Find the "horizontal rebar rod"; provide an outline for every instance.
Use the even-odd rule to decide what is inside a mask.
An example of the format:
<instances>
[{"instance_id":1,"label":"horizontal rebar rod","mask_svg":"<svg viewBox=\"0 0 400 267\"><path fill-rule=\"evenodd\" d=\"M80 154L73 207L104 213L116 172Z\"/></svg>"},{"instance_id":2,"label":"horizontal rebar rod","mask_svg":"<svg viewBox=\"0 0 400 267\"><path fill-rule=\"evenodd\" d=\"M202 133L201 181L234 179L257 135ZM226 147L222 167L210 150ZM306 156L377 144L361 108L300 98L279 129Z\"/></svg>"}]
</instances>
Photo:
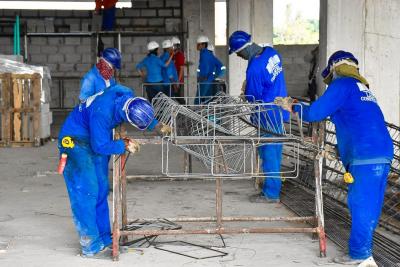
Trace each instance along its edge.
<instances>
[{"instance_id":1,"label":"horizontal rebar rod","mask_svg":"<svg viewBox=\"0 0 400 267\"><path fill-rule=\"evenodd\" d=\"M252 221L257 221L272 222L276 221L297 222L303 222L314 221L317 219L313 216L299 217L267 217L245 216L222 216L222 222L229 222ZM166 218L161 218L157 219L153 218L142 218L137 220L133 219L127 221L132 221L136 223L142 221L151 222L155 222L161 220L165 220L173 222L215 222L217 217L188 217Z\"/></svg>"}]
</instances>

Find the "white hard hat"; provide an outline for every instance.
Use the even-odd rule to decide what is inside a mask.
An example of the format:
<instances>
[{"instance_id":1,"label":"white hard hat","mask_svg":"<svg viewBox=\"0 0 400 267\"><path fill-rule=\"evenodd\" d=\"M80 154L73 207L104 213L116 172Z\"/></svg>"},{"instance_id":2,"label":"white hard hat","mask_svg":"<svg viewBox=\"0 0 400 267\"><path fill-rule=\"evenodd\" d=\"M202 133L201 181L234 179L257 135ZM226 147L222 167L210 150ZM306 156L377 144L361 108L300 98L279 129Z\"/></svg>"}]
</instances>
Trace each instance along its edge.
<instances>
[{"instance_id":1,"label":"white hard hat","mask_svg":"<svg viewBox=\"0 0 400 267\"><path fill-rule=\"evenodd\" d=\"M167 40L169 39L165 40L162 42L162 47L163 49L168 48L174 47L173 46L173 45L171 41L172 40Z\"/></svg>"},{"instance_id":2,"label":"white hard hat","mask_svg":"<svg viewBox=\"0 0 400 267\"><path fill-rule=\"evenodd\" d=\"M173 45L178 44L180 44L180 42L179 38L178 38L174 36L174 37L171 38L171 41Z\"/></svg>"},{"instance_id":3,"label":"white hard hat","mask_svg":"<svg viewBox=\"0 0 400 267\"><path fill-rule=\"evenodd\" d=\"M147 50L149 51L153 50L157 48L159 48L159 44L157 42L153 41L152 41L148 43L147 46Z\"/></svg>"},{"instance_id":4,"label":"white hard hat","mask_svg":"<svg viewBox=\"0 0 400 267\"><path fill-rule=\"evenodd\" d=\"M215 50L214 45L212 44L208 44L207 49L210 51L214 52Z\"/></svg>"},{"instance_id":5,"label":"white hard hat","mask_svg":"<svg viewBox=\"0 0 400 267\"><path fill-rule=\"evenodd\" d=\"M209 41L208 37L203 35L199 35L201 36L198 36L197 41L197 43L208 43Z\"/></svg>"}]
</instances>

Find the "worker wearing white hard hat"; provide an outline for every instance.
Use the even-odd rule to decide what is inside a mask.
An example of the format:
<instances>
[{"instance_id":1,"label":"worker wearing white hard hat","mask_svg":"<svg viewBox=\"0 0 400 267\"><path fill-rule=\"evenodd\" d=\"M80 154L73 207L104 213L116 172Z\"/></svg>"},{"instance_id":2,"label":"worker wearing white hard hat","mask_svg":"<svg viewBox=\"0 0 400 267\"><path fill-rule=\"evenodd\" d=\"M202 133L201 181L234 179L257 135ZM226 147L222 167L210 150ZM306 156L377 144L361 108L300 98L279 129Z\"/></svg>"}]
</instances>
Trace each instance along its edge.
<instances>
[{"instance_id":1,"label":"worker wearing white hard hat","mask_svg":"<svg viewBox=\"0 0 400 267\"><path fill-rule=\"evenodd\" d=\"M208 49L209 41L208 37L202 35L197 38L197 50L200 51L200 57L199 62L198 73L197 77L199 86L196 95L195 104L199 104L208 101L209 97L213 95L213 88L214 80L222 75L221 69L223 65L220 60L217 59L212 52Z\"/></svg>"},{"instance_id":2,"label":"worker wearing white hard hat","mask_svg":"<svg viewBox=\"0 0 400 267\"><path fill-rule=\"evenodd\" d=\"M158 56L159 44L155 41L150 41L147 45L148 54L143 60L136 65L138 72L146 86L145 86L148 99L149 99L150 103L157 93L162 92L166 93L162 85L163 81L162 70L170 65L173 55L170 56L167 61L163 62Z\"/></svg>"},{"instance_id":3,"label":"worker wearing white hard hat","mask_svg":"<svg viewBox=\"0 0 400 267\"><path fill-rule=\"evenodd\" d=\"M174 96L177 90L176 84L178 81L178 75L174 64L172 62L167 68L163 68L162 71L163 80L164 86L164 91L168 93L167 95L171 97L172 96ZM173 57L174 51L173 44L171 40L167 39L162 42L162 47L164 51L160 58L162 62L166 63L172 55Z\"/></svg>"},{"instance_id":4,"label":"worker wearing white hard hat","mask_svg":"<svg viewBox=\"0 0 400 267\"><path fill-rule=\"evenodd\" d=\"M173 43L174 51L174 58L173 58L175 66L178 76L178 81L179 83L177 87L177 88L176 96L180 97L177 99L179 103L183 104L184 102L183 98L184 96L184 89L183 85L184 81L184 74L185 60L185 56L182 48L180 39L175 36L171 38L171 42Z\"/></svg>"}]
</instances>

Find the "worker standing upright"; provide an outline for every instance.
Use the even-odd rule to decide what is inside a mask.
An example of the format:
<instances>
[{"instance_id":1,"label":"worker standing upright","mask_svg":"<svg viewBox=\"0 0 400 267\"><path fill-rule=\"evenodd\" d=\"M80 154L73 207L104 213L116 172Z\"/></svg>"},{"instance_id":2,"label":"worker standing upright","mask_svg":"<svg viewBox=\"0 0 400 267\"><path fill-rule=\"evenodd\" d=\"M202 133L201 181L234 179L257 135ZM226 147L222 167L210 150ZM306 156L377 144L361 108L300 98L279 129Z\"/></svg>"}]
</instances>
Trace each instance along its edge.
<instances>
[{"instance_id":1,"label":"worker standing upright","mask_svg":"<svg viewBox=\"0 0 400 267\"><path fill-rule=\"evenodd\" d=\"M196 95L195 104L199 104L204 102L208 100L212 96L213 82L215 78L219 77L223 74L221 68L223 65L213 54L210 50L207 49L209 41L208 36L199 36L197 39L197 49L200 53L198 72L197 78L198 82L198 89Z\"/></svg>"},{"instance_id":2,"label":"worker standing upright","mask_svg":"<svg viewBox=\"0 0 400 267\"><path fill-rule=\"evenodd\" d=\"M383 203L387 179L394 153L392 140L385 123L384 117L378 105L377 100L370 90L367 80L358 71L358 60L351 53L344 51L337 51L329 58L327 67L323 70L322 74L324 81L328 86L323 95L310 105L304 104L293 106L294 100L289 97L276 99L276 103L291 112L302 112L303 120L311 122L321 121L329 117L335 125L338 151L342 162L346 170L345 181L348 185L348 195L347 202L351 217L351 229L348 247L348 254L333 260L340 264L378 267L372 256L373 233L378 224Z\"/></svg>"},{"instance_id":3,"label":"worker standing upright","mask_svg":"<svg viewBox=\"0 0 400 267\"><path fill-rule=\"evenodd\" d=\"M235 31L229 38L229 54L235 53L240 57L248 61L248 66L246 72L245 94L249 102L260 101L266 103L274 101L275 97L279 96L283 97L287 96L286 86L284 76L281 58L275 49L269 46L262 47L251 40L251 35L243 31ZM259 153L262 160L262 168L266 176L261 193L250 197L251 202L280 202L281 178L271 178L272 174L280 173L282 154L282 144L277 143L265 145L259 147ZM266 114L270 119L275 129L280 129L284 127L281 120L276 118L281 118L280 114L282 111L282 116L283 122L288 121L290 113L279 108L271 111ZM259 124L264 123L260 120Z\"/></svg>"},{"instance_id":4,"label":"worker standing upright","mask_svg":"<svg viewBox=\"0 0 400 267\"><path fill-rule=\"evenodd\" d=\"M107 88L116 84L114 77L115 73L115 69L121 69L121 55L118 49L114 48L106 48L102 53L100 58L97 64L90 69L81 80L81 85L79 99L81 103L86 101L87 98L95 94L105 90Z\"/></svg>"},{"instance_id":5,"label":"worker standing upright","mask_svg":"<svg viewBox=\"0 0 400 267\"><path fill-rule=\"evenodd\" d=\"M167 68L171 62L173 57L173 52L165 63L158 56L158 52L159 44L154 41L150 41L147 45L148 54L143 60L136 65L136 69L138 70L139 74L142 78L142 79L146 84L146 91L148 99L151 103L157 93L161 92L168 93L164 90L163 83L162 69Z\"/></svg>"},{"instance_id":6,"label":"worker standing upright","mask_svg":"<svg viewBox=\"0 0 400 267\"><path fill-rule=\"evenodd\" d=\"M166 94L171 97L171 96L175 96L178 89L177 85L178 81L178 75L175 66L174 62L173 62L168 65L168 67L162 69L162 73L164 86L164 91L168 93ZM164 51L160 58L164 64L167 63L170 58L174 53L174 49L171 40L164 40L162 43L162 47Z\"/></svg>"},{"instance_id":7,"label":"worker standing upright","mask_svg":"<svg viewBox=\"0 0 400 267\"><path fill-rule=\"evenodd\" d=\"M182 98L181 103L185 103L182 97L184 97L184 77L185 57L184 52L183 52L180 40L176 37L172 37L171 41L174 47L174 58L173 58L175 66L178 76L179 85L177 94L174 96Z\"/></svg>"},{"instance_id":8,"label":"worker standing upright","mask_svg":"<svg viewBox=\"0 0 400 267\"><path fill-rule=\"evenodd\" d=\"M95 0L96 5L95 10L96 13L99 14L102 12L102 30L105 31L110 31L114 30L115 24L116 2L117 4L118 0Z\"/></svg>"},{"instance_id":9,"label":"worker standing upright","mask_svg":"<svg viewBox=\"0 0 400 267\"><path fill-rule=\"evenodd\" d=\"M154 110L148 101L139 97L135 97L131 89L117 84L104 91L89 97L86 102L74 108L65 121L60 131L58 147L63 158L67 157L65 168L62 172L64 176L76 229L79 234L83 257L110 257L111 251L108 247L111 243L111 231L107 198L109 191L108 166L104 168L99 168L96 162L99 156L103 157L115 154L122 154L127 150L133 153L138 151L139 144L133 139L113 140L112 129L126 122L141 130L156 128L161 133L165 133L165 126L157 122L154 118Z\"/></svg>"},{"instance_id":10,"label":"worker standing upright","mask_svg":"<svg viewBox=\"0 0 400 267\"><path fill-rule=\"evenodd\" d=\"M213 80L212 93L213 96L217 94L218 92L222 91L226 93L226 86L225 81L220 77L223 77L225 74L226 68L223 64L220 68L220 72L219 77L216 77L215 74L216 74L215 71L213 72L215 79ZM208 44L208 48L207 49L212 52L217 61L221 61L216 57L215 52L215 48L213 44Z\"/></svg>"}]
</instances>

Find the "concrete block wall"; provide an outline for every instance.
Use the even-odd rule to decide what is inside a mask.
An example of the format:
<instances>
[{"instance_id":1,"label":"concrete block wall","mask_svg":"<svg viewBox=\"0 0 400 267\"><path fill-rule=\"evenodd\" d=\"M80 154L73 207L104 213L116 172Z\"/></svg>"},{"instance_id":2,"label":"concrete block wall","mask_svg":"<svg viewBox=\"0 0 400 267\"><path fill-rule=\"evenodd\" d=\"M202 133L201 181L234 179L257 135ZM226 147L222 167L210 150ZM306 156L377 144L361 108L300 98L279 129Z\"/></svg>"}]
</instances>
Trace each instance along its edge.
<instances>
[{"instance_id":1,"label":"concrete block wall","mask_svg":"<svg viewBox=\"0 0 400 267\"><path fill-rule=\"evenodd\" d=\"M293 96L307 96L308 84L308 76L311 65L310 61L312 57L310 52L318 45L277 45L273 47L278 51L282 58L286 84L287 85L288 95Z\"/></svg>"},{"instance_id":2,"label":"concrete block wall","mask_svg":"<svg viewBox=\"0 0 400 267\"><path fill-rule=\"evenodd\" d=\"M131 87L139 88L140 80L135 70L135 65L147 54L146 45L149 41L154 40L160 43L165 39L177 35L182 39L182 9L180 0L141 0L133 2L133 8L127 9L117 9L116 30L131 33L121 36L122 70L120 74L121 82ZM77 103L80 79L93 65L96 61L96 37L88 35L74 36L66 36L56 35L48 36L43 35L39 36L27 36L27 63L48 66L53 79L51 108L58 108L62 107L71 108ZM13 18L18 14L21 19L21 24L26 26L28 33L56 33L87 32L93 29L96 23L92 16L92 11L50 10L0 10L0 17ZM0 32L6 34L0 36L0 54L11 54L13 48L12 25L0 26ZM102 40L105 47L117 47L117 35L103 35ZM25 55L23 37L21 43L21 53ZM64 88L64 92L60 93L60 88ZM64 95L63 100L60 99L60 95Z\"/></svg>"}]
</instances>

